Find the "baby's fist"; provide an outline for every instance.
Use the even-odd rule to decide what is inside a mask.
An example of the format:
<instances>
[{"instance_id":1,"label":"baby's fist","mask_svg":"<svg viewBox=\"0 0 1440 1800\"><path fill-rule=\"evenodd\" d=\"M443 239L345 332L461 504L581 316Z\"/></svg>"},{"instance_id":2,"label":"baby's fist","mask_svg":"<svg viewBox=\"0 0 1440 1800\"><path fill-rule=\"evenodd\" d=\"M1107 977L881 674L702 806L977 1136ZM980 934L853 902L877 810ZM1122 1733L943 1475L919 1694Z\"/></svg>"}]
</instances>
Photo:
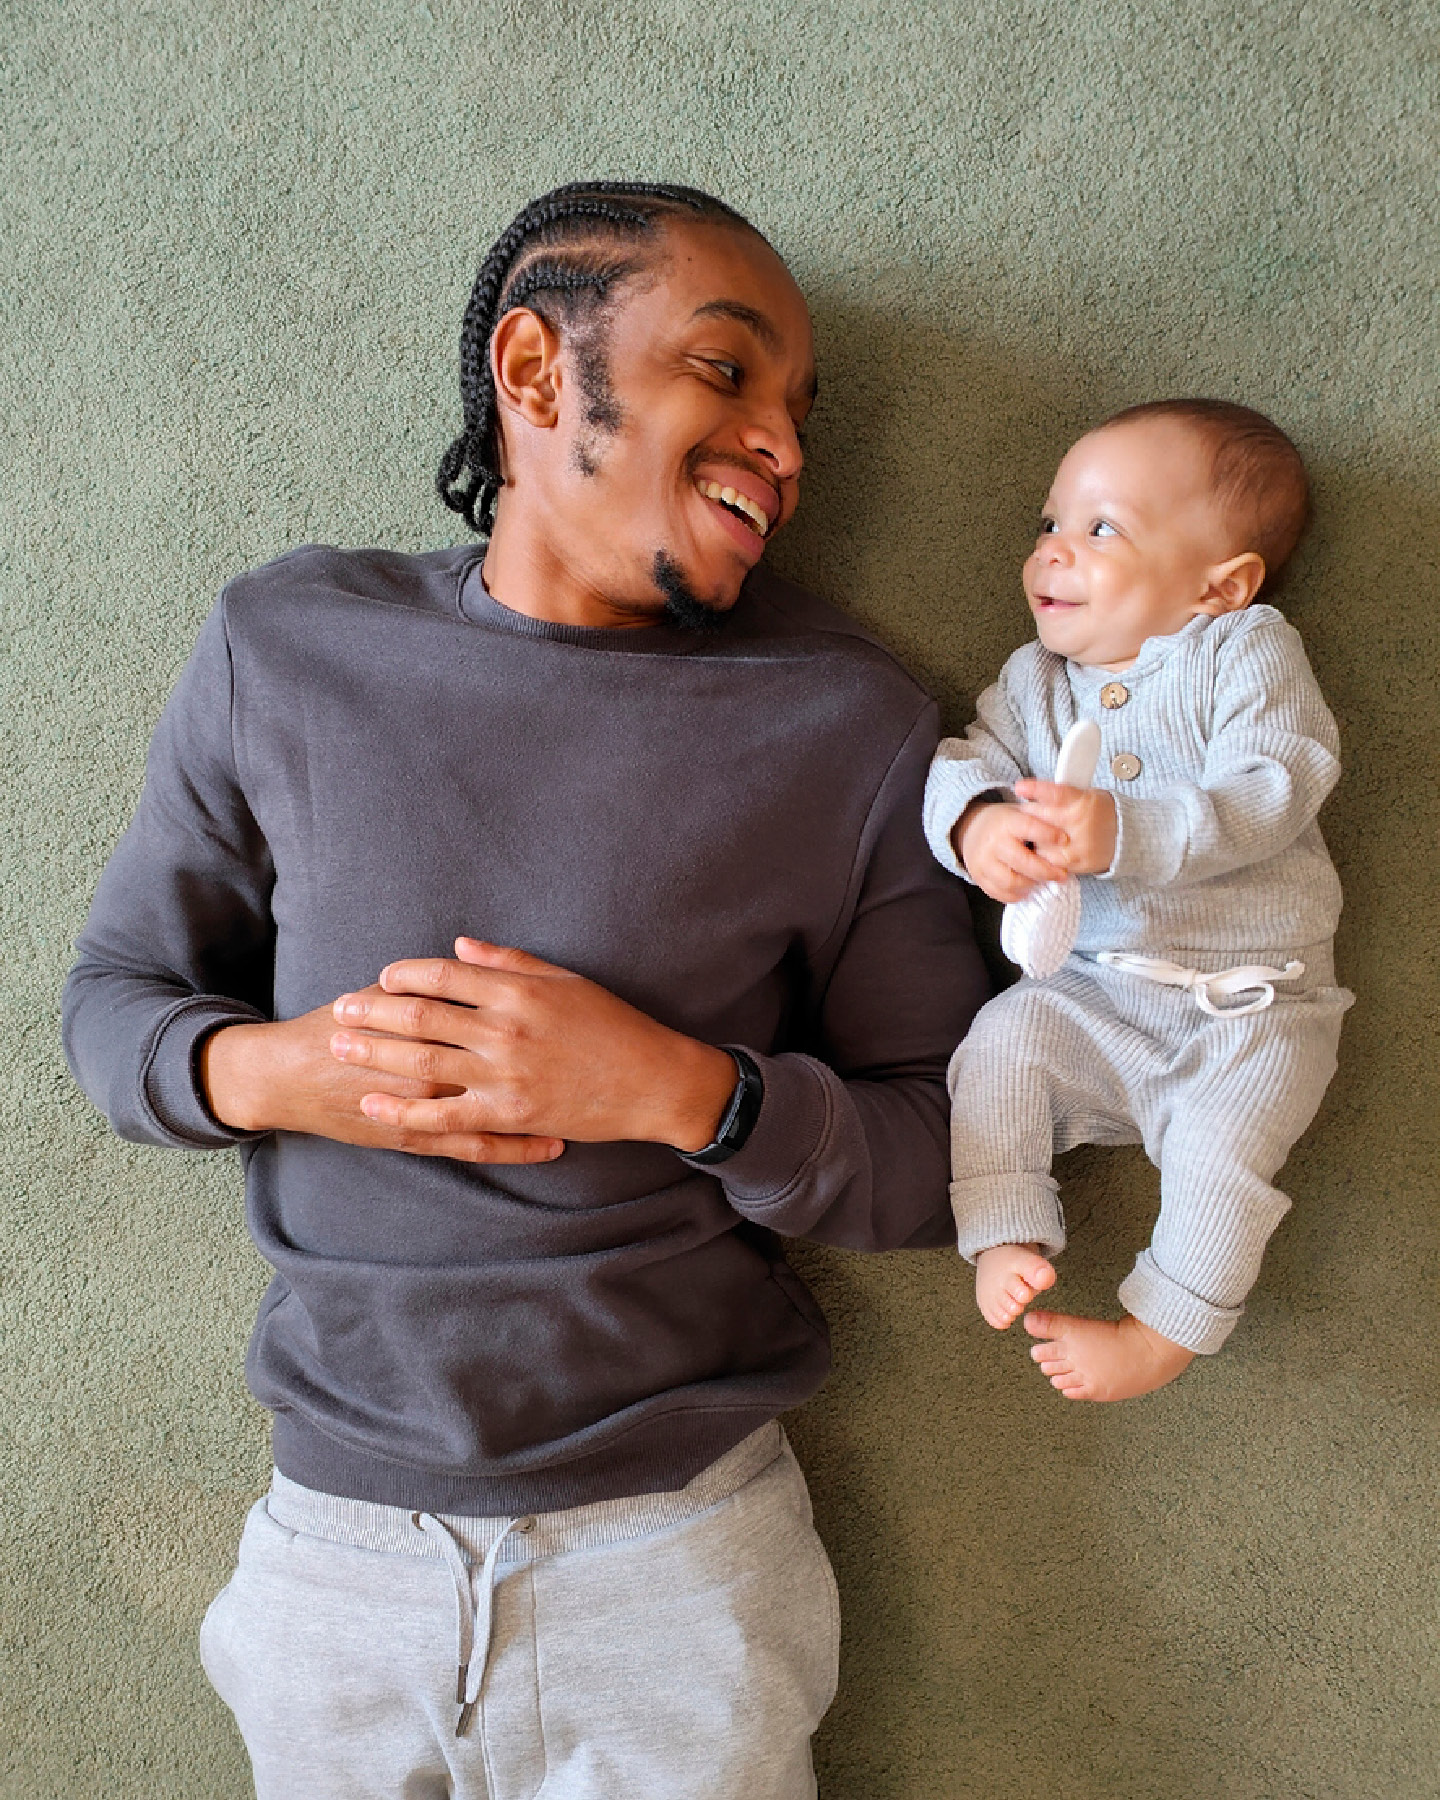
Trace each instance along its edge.
<instances>
[{"instance_id":1,"label":"baby's fist","mask_svg":"<svg viewBox=\"0 0 1440 1800\"><path fill-rule=\"evenodd\" d=\"M1067 841L1061 860L1067 873L1074 875L1100 874L1108 871L1114 860L1118 839L1118 814L1113 796L1103 789L1079 788L1028 778L1016 784L1015 792L1025 802L1024 815L1033 820L1042 820L1059 830Z\"/></svg>"}]
</instances>

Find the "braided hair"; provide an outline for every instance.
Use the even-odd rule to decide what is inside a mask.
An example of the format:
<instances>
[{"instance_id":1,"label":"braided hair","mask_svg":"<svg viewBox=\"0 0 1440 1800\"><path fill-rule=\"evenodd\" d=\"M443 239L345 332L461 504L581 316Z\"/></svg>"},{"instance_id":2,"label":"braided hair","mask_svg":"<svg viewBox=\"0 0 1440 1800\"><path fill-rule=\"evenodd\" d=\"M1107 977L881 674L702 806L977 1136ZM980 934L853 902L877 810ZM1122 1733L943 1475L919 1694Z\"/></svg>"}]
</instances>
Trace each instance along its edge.
<instances>
[{"instance_id":1,"label":"braided hair","mask_svg":"<svg viewBox=\"0 0 1440 1800\"><path fill-rule=\"evenodd\" d=\"M499 420L489 352L494 329L503 316L517 307L531 307L556 330L579 319L602 315L615 288L644 267L643 246L665 222L686 217L755 231L748 221L716 198L682 185L581 181L556 188L526 205L491 247L479 268L463 320L460 339L460 386L464 427L441 458L436 483L441 499L483 537L491 531L501 485ZM589 423L613 429L619 419L605 382L604 365L592 345L579 366Z\"/></svg>"}]
</instances>

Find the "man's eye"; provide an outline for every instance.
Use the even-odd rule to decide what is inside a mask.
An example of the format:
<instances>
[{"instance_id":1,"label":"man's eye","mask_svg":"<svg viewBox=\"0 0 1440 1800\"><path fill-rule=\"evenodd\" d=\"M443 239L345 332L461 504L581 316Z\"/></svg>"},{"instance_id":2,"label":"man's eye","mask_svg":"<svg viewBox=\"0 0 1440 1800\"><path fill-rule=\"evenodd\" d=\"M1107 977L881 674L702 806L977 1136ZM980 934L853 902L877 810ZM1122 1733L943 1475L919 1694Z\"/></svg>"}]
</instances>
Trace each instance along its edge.
<instances>
[{"instance_id":1,"label":"man's eye","mask_svg":"<svg viewBox=\"0 0 1440 1800\"><path fill-rule=\"evenodd\" d=\"M1107 537L1117 535L1116 528L1104 519L1096 521L1092 526L1090 535L1094 537Z\"/></svg>"},{"instance_id":2,"label":"man's eye","mask_svg":"<svg viewBox=\"0 0 1440 1800\"><path fill-rule=\"evenodd\" d=\"M738 365L728 361L717 359L711 359L710 366L718 371L731 386L738 389L741 384L743 373L742 368Z\"/></svg>"}]
</instances>

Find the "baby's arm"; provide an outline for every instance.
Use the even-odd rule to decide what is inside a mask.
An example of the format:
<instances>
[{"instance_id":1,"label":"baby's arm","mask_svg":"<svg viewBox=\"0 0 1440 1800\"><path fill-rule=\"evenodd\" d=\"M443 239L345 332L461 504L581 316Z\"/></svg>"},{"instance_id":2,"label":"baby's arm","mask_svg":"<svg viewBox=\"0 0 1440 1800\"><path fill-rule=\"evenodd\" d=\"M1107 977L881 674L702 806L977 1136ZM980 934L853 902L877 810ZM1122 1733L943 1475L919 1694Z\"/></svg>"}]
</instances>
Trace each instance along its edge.
<instances>
[{"instance_id":1,"label":"baby's arm","mask_svg":"<svg viewBox=\"0 0 1440 1800\"><path fill-rule=\"evenodd\" d=\"M1029 775L1027 734L1010 678L1017 658L1010 659L998 682L979 695L976 718L962 737L942 740L931 766L924 801L924 827L933 853L940 864L1003 902L1024 897L1038 882L1063 878L1066 871L1054 858L1065 837L1061 828L1031 817L1013 798L1016 785Z\"/></svg>"},{"instance_id":2,"label":"baby's arm","mask_svg":"<svg viewBox=\"0 0 1440 1800\"><path fill-rule=\"evenodd\" d=\"M1192 885L1266 859L1286 849L1313 821L1339 775L1338 732L1310 668L1297 632L1270 608L1264 617L1249 618L1223 651L1217 672L1211 732L1201 776L1197 782L1177 781L1155 796L1118 796L1118 844L1110 874L1153 887Z\"/></svg>"}]
</instances>

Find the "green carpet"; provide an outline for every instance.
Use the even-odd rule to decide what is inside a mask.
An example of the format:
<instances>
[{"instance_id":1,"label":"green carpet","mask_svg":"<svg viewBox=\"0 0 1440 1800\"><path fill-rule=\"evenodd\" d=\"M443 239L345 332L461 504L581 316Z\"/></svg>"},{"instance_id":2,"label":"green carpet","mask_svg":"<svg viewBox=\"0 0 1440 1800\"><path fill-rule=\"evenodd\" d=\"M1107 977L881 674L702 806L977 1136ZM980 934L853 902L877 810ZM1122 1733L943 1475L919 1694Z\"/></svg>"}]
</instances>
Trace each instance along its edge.
<instances>
[{"instance_id":1,"label":"green carpet","mask_svg":"<svg viewBox=\"0 0 1440 1800\"><path fill-rule=\"evenodd\" d=\"M1283 1179L1296 1201L1231 1346L1158 1398L1114 1409L1065 1405L975 1314L954 1257L799 1253L836 1326L836 1378L791 1425L844 1592L842 1693L817 1748L824 1800L1420 1800L1437 1795L1436 963L1437 325L1435 4L974 0L970 5L668 0L6 1L0 8L0 494L4 1156L0 1791L10 1800L239 1800L249 1785L238 1740L197 1667L194 1630L267 1469L265 1420L242 1390L242 1351L264 1272L245 1241L234 1162L117 1144L66 1076L54 1022L70 941L138 788L147 733L220 581L300 540L430 547L454 536L429 479L452 428L454 341L474 262L523 198L576 174L667 176L715 189L767 230L814 301L823 382L803 507L776 560L868 621L943 694L953 725L1026 630L1017 573L1053 463L1080 427L1124 402L1180 391L1232 394L1274 413L1302 444L1317 482L1318 516L1288 602L1344 733L1348 772L1323 821L1347 889L1341 975L1356 991L1337 1084ZM1148 1226L1156 1180L1138 1153L1082 1151L1060 1169L1075 1237L1062 1271L1067 1300L1103 1307Z\"/></svg>"}]
</instances>

